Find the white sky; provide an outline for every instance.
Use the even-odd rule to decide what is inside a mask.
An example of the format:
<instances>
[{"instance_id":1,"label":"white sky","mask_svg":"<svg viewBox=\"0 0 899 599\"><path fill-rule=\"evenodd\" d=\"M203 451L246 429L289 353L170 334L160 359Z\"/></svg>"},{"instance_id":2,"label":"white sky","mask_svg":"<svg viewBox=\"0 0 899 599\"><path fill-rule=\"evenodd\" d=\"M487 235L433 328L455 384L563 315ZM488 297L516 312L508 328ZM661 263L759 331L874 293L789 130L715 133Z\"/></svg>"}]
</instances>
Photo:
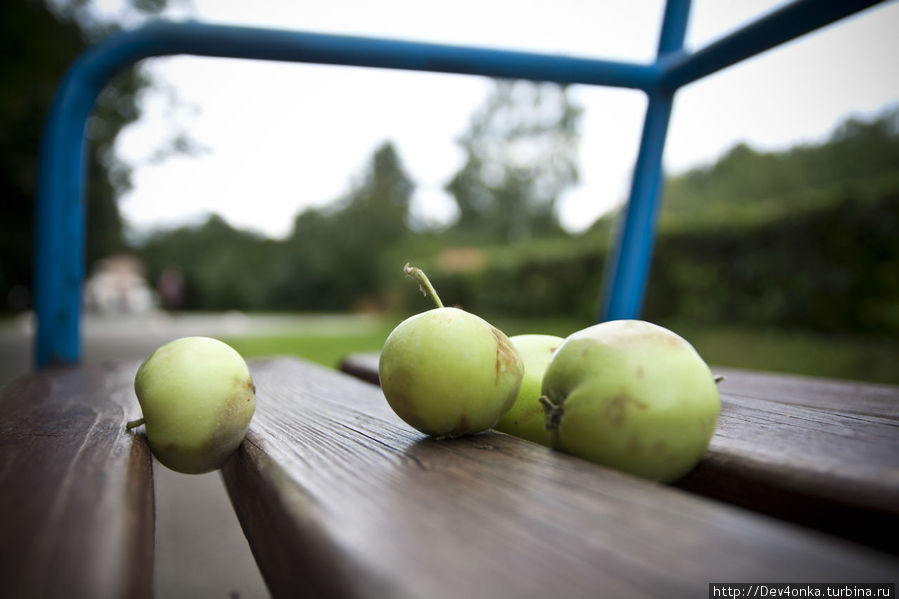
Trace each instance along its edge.
<instances>
[{"instance_id":1,"label":"white sky","mask_svg":"<svg viewBox=\"0 0 899 599\"><path fill-rule=\"evenodd\" d=\"M134 231L197 221L213 211L232 224L278 237L289 234L294 216L305 207L325 205L341 196L362 173L377 145L392 139L417 187L413 208L418 218L444 223L454 215L453 201L442 189L464 159L454 142L492 86L485 78L356 68L173 56L144 62L151 76L165 88L143 97L144 117L122 134L117 152L134 167L134 188L120 204L125 220ZM822 139L847 115L870 116L899 98L899 2L891 1L683 88L676 97L664 158L665 169L675 173L710 162L741 140L764 151ZM195 0L193 10L171 10L167 16L221 23L510 48L642 62L653 60L663 5L662 1L603 2L591 0L464 0L438 3L409 0L254 0ZM581 184L561 199L560 214L567 228L579 231L626 196L639 141L645 104L643 92L575 85L572 96L584 109L580 155ZM783 3L771 0L694 0L687 37L687 48L697 48ZM181 129L208 151L198 156L177 156L155 162L149 159L165 140ZM115 14L118 0L97 0L99 8Z\"/></svg>"}]
</instances>

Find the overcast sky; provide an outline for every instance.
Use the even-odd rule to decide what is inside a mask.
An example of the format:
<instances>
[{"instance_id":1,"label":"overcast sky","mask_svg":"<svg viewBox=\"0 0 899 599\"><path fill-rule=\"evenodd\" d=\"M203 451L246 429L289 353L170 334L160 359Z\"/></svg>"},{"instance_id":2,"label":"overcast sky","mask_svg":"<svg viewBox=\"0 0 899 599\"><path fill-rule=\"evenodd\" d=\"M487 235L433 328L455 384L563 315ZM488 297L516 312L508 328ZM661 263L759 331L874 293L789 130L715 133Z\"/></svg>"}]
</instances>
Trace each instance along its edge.
<instances>
[{"instance_id":1,"label":"overcast sky","mask_svg":"<svg viewBox=\"0 0 899 599\"><path fill-rule=\"evenodd\" d=\"M121 135L118 154L134 167L134 188L120 204L128 225L136 231L197 221L214 211L232 224L277 237L289 234L294 215L305 207L326 205L347 192L364 170L376 146L391 139L417 186L413 206L419 220L446 222L455 208L443 188L464 159L455 141L491 88L490 82L480 77L191 57L146 60L145 69L160 86L143 98L144 117ZM899 2L891 1L688 86L677 94L664 157L665 169L675 173L710 162L739 141L766 151L822 140L848 115L869 117L899 99ZM189 9L179 4L166 16L210 22L509 48L641 62L653 60L663 5L661 1L603 2L591 0L458 0L438 3L409 0L195 0ZM642 92L574 85L571 96L584 108L580 154L581 184L560 200L561 221L571 230L581 230L626 196L646 103ZM687 37L687 48L696 49L780 4L771 0L694 0ZM152 159L161 145L181 130L205 150L200 155ZM111 15L119 11L117 0L97 0L99 7Z\"/></svg>"}]
</instances>

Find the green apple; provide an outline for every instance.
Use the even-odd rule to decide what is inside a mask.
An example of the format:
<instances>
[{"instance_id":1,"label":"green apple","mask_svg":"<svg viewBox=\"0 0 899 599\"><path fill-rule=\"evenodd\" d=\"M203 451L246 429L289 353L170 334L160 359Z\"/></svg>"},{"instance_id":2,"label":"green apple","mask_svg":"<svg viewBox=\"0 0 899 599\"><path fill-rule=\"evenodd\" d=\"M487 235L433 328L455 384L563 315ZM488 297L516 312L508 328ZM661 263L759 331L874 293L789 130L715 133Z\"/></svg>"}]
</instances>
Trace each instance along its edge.
<instances>
[{"instance_id":1,"label":"green apple","mask_svg":"<svg viewBox=\"0 0 899 599\"><path fill-rule=\"evenodd\" d=\"M512 343L521 355L524 366L524 375L514 405L495 428L503 432L545 445L550 447L551 441L550 434L545 425L546 421L543 407L539 400L544 373L556 350L564 340L560 337L540 334L527 334L509 337Z\"/></svg>"},{"instance_id":2,"label":"green apple","mask_svg":"<svg viewBox=\"0 0 899 599\"><path fill-rule=\"evenodd\" d=\"M219 468L245 438L255 407L255 386L245 362L238 352L221 341L206 337L188 337L175 340L157 349L137 370L134 387L144 417L127 425L129 429L144 423L150 449L160 462L174 471L195 474L208 472Z\"/></svg>"},{"instance_id":3,"label":"green apple","mask_svg":"<svg viewBox=\"0 0 899 599\"><path fill-rule=\"evenodd\" d=\"M423 272L406 264L406 273L417 280L424 291L439 307L410 317L399 324L386 339L379 360L379 377L382 390L388 403L397 415L412 427L428 435L450 438L491 429L512 406L522 380L523 368L521 357L505 334L478 316L456 308L444 307Z\"/></svg>"},{"instance_id":4,"label":"green apple","mask_svg":"<svg viewBox=\"0 0 899 599\"><path fill-rule=\"evenodd\" d=\"M602 323L571 334L557 350L544 375L541 401L544 405L554 447L597 463L653 480L668 482L678 479L693 467L705 452L715 429L721 405L715 377L695 349L683 338L664 328L644 321L621 320Z\"/></svg>"}]
</instances>

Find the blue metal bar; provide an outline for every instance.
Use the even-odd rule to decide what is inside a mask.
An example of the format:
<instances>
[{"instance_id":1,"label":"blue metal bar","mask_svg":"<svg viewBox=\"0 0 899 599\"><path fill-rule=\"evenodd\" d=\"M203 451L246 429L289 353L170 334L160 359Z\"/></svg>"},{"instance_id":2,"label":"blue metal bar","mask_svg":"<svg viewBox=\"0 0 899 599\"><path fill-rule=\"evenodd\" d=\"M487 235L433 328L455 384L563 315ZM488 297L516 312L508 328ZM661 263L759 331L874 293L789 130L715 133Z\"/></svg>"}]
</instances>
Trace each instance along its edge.
<instances>
[{"instance_id":1,"label":"blue metal bar","mask_svg":"<svg viewBox=\"0 0 899 599\"><path fill-rule=\"evenodd\" d=\"M38 192L35 216L35 259L34 267L35 307L37 323L35 358L37 366L58 363L76 362L80 355L80 322L81 286L84 268L85 215L82 201L87 154L84 139L85 125L100 88L82 81L76 64L62 83L53 103L42 141Z\"/></svg>"},{"instance_id":2,"label":"blue metal bar","mask_svg":"<svg viewBox=\"0 0 899 599\"><path fill-rule=\"evenodd\" d=\"M633 176L630 196L611 251L607 261L598 321L637 318L641 313L650 267L663 178L661 162L673 100L673 90L657 88L649 92L647 109L637 161ZM659 59L682 49L689 15L690 0L669 0L666 5L658 49Z\"/></svg>"},{"instance_id":3,"label":"blue metal bar","mask_svg":"<svg viewBox=\"0 0 899 599\"><path fill-rule=\"evenodd\" d=\"M883 0L797 0L768 14L698 51L691 54L676 52L660 58L658 63L663 69L661 84L670 89L676 89L719 70L824 26L828 25L878 3Z\"/></svg>"},{"instance_id":4,"label":"blue metal bar","mask_svg":"<svg viewBox=\"0 0 899 599\"><path fill-rule=\"evenodd\" d=\"M70 69L57 92L43 140L38 198L36 210L35 286L37 323L36 364L41 367L50 363L76 363L80 357L81 284L84 274L84 208L82 203L86 154L85 126L99 92L119 70L145 57L184 54L421 70L511 78L618 86L647 89L656 83L657 74L654 66L532 53L354 37L190 23L159 23L119 34L88 50Z\"/></svg>"},{"instance_id":5,"label":"blue metal bar","mask_svg":"<svg viewBox=\"0 0 899 599\"><path fill-rule=\"evenodd\" d=\"M529 52L350 36L196 23L159 22L118 34L87 51L86 55L104 70L118 69L147 57L179 54L386 68L514 78L565 83L576 83L646 89L655 85L657 78L656 67L649 65Z\"/></svg>"},{"instance_id":6,"label":"blue metal bar","mask_svg":"<svg viewBox=\"0 0 899 599\"><path fill-rule=\"evenodd\" d=\"M663 181L661 160L674 93L681 86L791 39L855 13L882 0L798 0L767 15L693 54L686 54L682 50L689 10L689 1L670 0L667 4L659 46L657 64L661 70L658 87L648 91L649 102L629 201L607 263L598 321L640 317L651 264L653 245Z\"/></svg>"},{"instance_id":7,"label":"blue metal bar","mask_svg":"<svg viewBox=\"0 0 899 599\"><path fill-rule=\"evenodd\" d=\"M389 68L632 88L646 90L649 100L628 209L607 267L600 318L638 317L647 279L661 187L661 159L674 92L680 86L754 54L867 7L877 1L799 0L690 56L681 51L689 10L689 0L669 0L663 21L657 63L649 65L491 49L193 23L159 23L116 35L89 50L73 64L60 86L44 131L36 212L35 271L36 312L38 325L35 358L38 367L53 363L76 363L80 357L81 284L84 274L84 209L82 201L87 150L84 128L101 88L121 69L146 57L182 54Z\"/></svg>"}]
</instances>

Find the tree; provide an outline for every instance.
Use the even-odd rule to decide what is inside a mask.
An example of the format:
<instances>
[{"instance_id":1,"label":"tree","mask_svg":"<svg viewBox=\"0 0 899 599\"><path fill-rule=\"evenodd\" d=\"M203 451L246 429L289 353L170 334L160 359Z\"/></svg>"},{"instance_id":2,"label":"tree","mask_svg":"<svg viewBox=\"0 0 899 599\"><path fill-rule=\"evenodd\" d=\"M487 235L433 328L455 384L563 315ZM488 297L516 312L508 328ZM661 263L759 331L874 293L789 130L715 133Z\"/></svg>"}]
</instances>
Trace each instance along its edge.
<instances>
[{"instance_id":1,"label":"tree","mask_svg":"<svg viewBox=\"0 0 899 599\"><path fill-rule=\"evenodd\" d=\"M387 141L378 148L373 156L369 180L363 190L373 208L386 219L391 219L390 223L384 222L384 228L390 227L397 233L405 231L408 227L409 215L412 195L414 191L414 183L406 172L401 160L392 142Z\"/></svg>"},{"instance_id":2,"label":"tree","mask_svg":"<svg viewBox=\"0 0 899 599\"><path fill-rule=\"evenodd\" d=\"M366 242L390 239L405 233L408 227L409 212L414 185L404 168L392 143L387 141L377 148L372 157L369 168L362 181L345 199L345 207L337 216L352 227L356 235L363 235Z\"/></svg>"},{"instance_id":3,"label":"tree","mask_svg":"<svg viewBox=\"0 0 899 599\"><path fill-rule=\"evenodd\" d=\"M670 178L666 186L662 225L677 222L696 224L700 222L730 224L751 220L763 215L770 218L797 211L819 208L821 204L835 200L834 190L841 190L858 195L861 190L879 187L889 180L895 180L899 169L899 107L891 106L870 122L850 118L838 126L827 141L822 143L799 145L785 152L759 152L742 143L736 145L714 163Z\"/></svg>"},{"instance_id":4,"label":"tree","mask_svg":"<svg viewBox=\"0 0 899 599\"><path fill-rule=\"evenodd\" d=\"M4 198L3 217L0 221L0 310L24 308L19 299L12 306L5 300L31 287L34 200L37 185L39 145L45 119L58 84L67 68L92 42L116 29L116 25L105 23L94 18L83 0L73 2L25 0L10 0L4 4L4 13L0 23L0 120L0 194ZM112 148L119 131L138 116L137 95L148 83L138 69L132 68L118 76L102 93L87 132L91 142L88 164L87 227L87 263L123 248L122 224L116 200L130 185L129 169L115 158ZM130 0L129 9L134 16L157 12L165 6L165 0Z\"/></svg>"},{"instance_id":5,"label":"tree","mask_svg":"<svg viewBox=\"0 0 899 599\"><path fill-rule=\"evenodd\" d=\"M176 270L184 283L182 308L224 310L228 309L261 310L272 308L272 282L277 280L281 266L280 260L284 253L281 242L253 233L233 228L219 216L212 215L201 225L158 232L150 237L139 250L151 280L157 280L163 272Z\"/></svg>"},{"instance_id":6,"label":"tree","mask_svg":"<svg viewBox=\"0 0 899 599\"><path fill-rule=\"evenodd\" d=\"M307 210L297 216L292 234L286 243L286 266L282 271L283 278L275 294L281 307L292 309L348 309L360 302L379 303L381 292L380 264L384 251L394 245L408 233L409 211L414 184L406 172L392 143L386 141L374 153L367 169L359 182L331 208Z\"/></svg>"},{"instance_id":7,"label":"tree","mask_svg":"<svg viewBox=\"0 0 899 599\"><path fill-rule=\"evenodd\" d=\"M446 187L454 197L459 211L456 229L507 241L558 231L559 227L555 208L558 196L578 179L577 158L581 109L573 104L565 87L546 83L498 81L484 106L474 114L468 129L458 141L466 155L466 161Z\"/></svg>"}]
</instances>

